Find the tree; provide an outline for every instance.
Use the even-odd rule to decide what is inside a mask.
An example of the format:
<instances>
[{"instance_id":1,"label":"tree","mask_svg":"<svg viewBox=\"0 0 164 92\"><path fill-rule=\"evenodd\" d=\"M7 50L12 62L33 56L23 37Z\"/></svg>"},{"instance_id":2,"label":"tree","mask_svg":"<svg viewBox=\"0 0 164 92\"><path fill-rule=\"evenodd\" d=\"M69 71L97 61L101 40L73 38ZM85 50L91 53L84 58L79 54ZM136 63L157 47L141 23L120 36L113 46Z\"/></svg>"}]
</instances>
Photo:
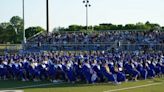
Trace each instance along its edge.
<instances>
[{"instance_id":1,"label":"tree","mask_svg":"<svg viewBox=\"0 0 164 92\"><path fill-rule=\"evenodd\" d=\"M16 33L16 43L21 43L23 39L23 19L20 18L22 17L17 16L13 16L10 20L10 24L12 25L13 29Z\"/></svg>"},{"instance_id":2,"label":"tree","mask_svg":"<svg viewBox=\"0 0 164 92\"><path fill-rule=\"evenodd\" d=\"M110 27L113 25L110 23L101 23L103 24L99 24L99 26L96 26L98 27L94 29L98 29L102 31L103 30L110 30Z\"/></svg>"},{"instance_id":3,"label":"tree","mask_svg":"<svg viewBox=\"0 0 164 92\"><path fill-rule=\"evenodd\" d=\"M2 33L3 32L3 28L0 26L0 33ZM1 24L0 24L1 25Z\"/></svg>"},{"instance_id":4,"label":"tree","mask_svg":"<svg viewBox=\"0 0 164 92\"><path fill-rule=\"evenodd\" d=\"M1 31L0 39L0 43L8 43L6 42L15 43L16 41L16 34L14 30L12 25L11 24L6 22L7 23L1 23L0 26L0 33Z\"/></svg>"},{"instance_id":5,"label":"tree","mask_svg":"<svg viewBox=\"0 0 164 92\"><path fill-rule=\"evenodd\" d=\"M148 20L145 24L146 25L150 25L151 24Z\"/></svg>"},{"instance_id":6,"label":"tree","mask_svg":"<svg viewBox=\"0 0 164 92\"><path fill-rule=\"evenodd\" d=\"M110 30L118 30L118 26L116 25L111 25L110 28Z\"/></svg>"},{"instance_id":7,"label":"tree","mask_svg":"<svg viewBox=\"0 0 164 92\"><path fill-rule=\"evenodd\" d=\"M133 24L126 24L124 28L124 29L128 30L129 29L136 29L136 26Z\"/></svg>"},{"instance_id":8,"label":"tree","mask_svg":"<svg viewBox=\"0 0 164 92\"><path fill-rule=\"evenodd\" d=\"M39 26L36 27L30 27L25 30L26 34L25 34L27 39L31 37L40 32L42 32L46 30Z\"/></svg>"},{"instance_id":9,"label":"tree","mask_svg":"<svg viewBox=\"0 0 164 92\"><path fill-rule=\"evenodd\" d=\"M122 26L121 24L116 27L120 30L124 29L123 28L123 24Z\"/></svg>"},{"instance_id":10,"label":"tree","mask_svg":"<svg viewBox=\"0 0 164 92\"><path fill-rule=\"evenodd\" d=\"M161 31L164 31L164 26L162 26L161 29Z\"/></svg>"},{"instance_id":11,"label":"tree","mask_svg":"<svg viewBox=\"0 0 164 92\"><path fill-rule=\"evenodd\" d=\"M13 16L10 20L10 22L5 23L1 23L0 26L0 33L1 31L0 38L0 43L8 43L6 42L15 43L21 43L23 39L23 20L18 16ZM25 30L27 31L26 33L26 37L28 38L38 33L38 32L45 31L43 28L39 27L31 27Z\"/></svg>"},{"instance_id":12,"label":"tree","mask_svg":"<svg viewBox=\"0 0 164 92\"><path fill-rule=\"evenodd\" d=\"M109 23L103 23L98 25L103 26L110 26L114 24Z\"/></svg>"},{"instance_id":13,"label":"tree","mask_svg":"<svg viewBox=\"0 0 164 92\"><path fill-rule=\"evenodd\" d=\"M83 27L79 25L70 25L68 29L70 29L67 31L79 31L83 29Z\"/></svg>"},{"instance_id":14,"label":"tree","mask_svg":"<svg viewBox=\"0 0 164 92\"><path fill-rule=\"evenodd\" d=\"M12 25L10 25L6 28L5 37L3 37L7 40L4 42L10 42L12 44L19 42L17 38L17 35Z\"/></svg>"},{"instance_id":15,"label":"tree","mask_svg":"<svg viewBox=\"0 0 164 92\"><path fill-rule=\"evenodd\" d=\"M145 24L141 23L143 22L139 22L137 23L136 24L136 29L146 29Z\"/></svg>"},{"instance_id":16,"label":"tree","mask_svg":"<svg viewBox=\"0 0 164 92\"><path fill-rule=\"evenodd\" d=\"M1 32L0 37L0 43L4 43L6 40L6 36L5 38L6 32L7 27L11 24L10 23L4 22L5 23L1 23L0 26L0 34Z\"/></svg>"},{"instance_id":17,"label":"tree","mask_svg":"<svg viewBox=\"0 0 164 92\"><path fill-rule=\"evenodd\" d=\"M18 16L13 16L10 20L11 25L15 28L16 33L22 33L23 31L23 19L22 19Z\"/></svg>"}]
</instances>

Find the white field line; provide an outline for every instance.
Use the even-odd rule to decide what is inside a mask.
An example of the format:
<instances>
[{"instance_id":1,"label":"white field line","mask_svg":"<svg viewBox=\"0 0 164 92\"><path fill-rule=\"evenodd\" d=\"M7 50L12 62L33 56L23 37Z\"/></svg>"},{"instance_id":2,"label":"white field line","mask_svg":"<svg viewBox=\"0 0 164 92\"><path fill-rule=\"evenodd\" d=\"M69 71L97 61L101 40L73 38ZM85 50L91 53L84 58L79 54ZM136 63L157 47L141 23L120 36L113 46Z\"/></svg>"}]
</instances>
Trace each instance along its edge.
<instances>
[{"instance_id":1,"label":"white field line","mask_svg":"<svg viewBox=\"0 0 164 92\"><path fill-rule=\"evenodd\" d=\"M5 89L6 90L21 89L28 88L40 87L53 85L58 83L48 83L46 84L40 84L36 85L24 86L16 87L10 88L4 89L6 88L2 89L0 89L0 90L4 90Z\"/></svg>"},{"instance_id":2,"label":"white field line","mask_svg":"<svg viewBox=\"0 0 164 92\"><path fill-rule=\"evenodd\" d=\"M163 83L152 83L154 84L141 85L139 86L129 87L118 89L111 90L105 91L103 92L115 92L125 90L133 89L146 87L155 85L159 85Z\"/></svg>"},{"instance_id":3,"label":"white field line","mask_svg":"<svg viewBox=\"0 0 164 92\"><path fill-rule=\"evenodd\" d=\"M25 92L22 90L3 90L1 91L0 89L0 92Z\"/></svg>"}]
</instances>

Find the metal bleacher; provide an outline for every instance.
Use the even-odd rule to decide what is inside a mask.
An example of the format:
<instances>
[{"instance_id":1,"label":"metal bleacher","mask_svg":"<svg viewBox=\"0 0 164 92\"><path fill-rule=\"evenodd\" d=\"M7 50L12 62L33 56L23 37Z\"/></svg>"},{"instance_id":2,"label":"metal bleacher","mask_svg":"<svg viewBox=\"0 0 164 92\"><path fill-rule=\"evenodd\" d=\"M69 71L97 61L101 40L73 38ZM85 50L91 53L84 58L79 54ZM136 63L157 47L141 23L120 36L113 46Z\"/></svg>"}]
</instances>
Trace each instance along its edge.
<instances>
[{"instance_id":1,"label":"metal bleacher","mask_svg":"<svg viewBox=\"0 0 164 92\"><path fill-rule=\"evenodd\" d=\"M41 51L90 51L95 50L93 51L102 50L114 50L127 51L144 50L149 50L160 51L164 51L164 44L154 44L152 43L151 45L146 43L128 44L130 43L122 43L118 40L113 42L105 42L89 43L80 43L76 42L72 43L52 43L46 42L47 39L45 38L48 38L48 34L44 33L40 33L34 36L34 37L29 39L25 45L24 43L24 49L27 51L31 51L29 52L36 51L34 52ZM44 41L40 42L42 41L40 40L36 42L35 40L32 39L38 39L38 37L40 37L46 41Z\"/></svg>"}]
</instances>

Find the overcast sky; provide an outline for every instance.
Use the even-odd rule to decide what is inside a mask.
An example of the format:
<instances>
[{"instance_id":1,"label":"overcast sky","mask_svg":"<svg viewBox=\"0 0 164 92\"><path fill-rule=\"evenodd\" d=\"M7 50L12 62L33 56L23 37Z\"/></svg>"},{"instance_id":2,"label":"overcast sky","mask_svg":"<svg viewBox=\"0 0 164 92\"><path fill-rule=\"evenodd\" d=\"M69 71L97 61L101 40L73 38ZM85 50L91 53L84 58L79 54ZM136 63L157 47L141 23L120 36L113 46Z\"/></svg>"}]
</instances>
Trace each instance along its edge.
<instances>
[{"instance_id":1,"label":"overcast sky","mask_svg":"<svg viewBox=\"0 0 164 92\"><path fill-rule=\"evenodd\" d=\"M90 9L89 10L89 25L97 25L100 23L106 23L123 24L140 22L144 22L149 21L154 23L158 23L163 26L164 26L164 0L90 0L91 5L92 5ZM50 27L51 31L54 27L59 27L59 26L63 27L67 27L69 25L74 24L85 25L85 8L83 3L81 2L84 0L49 0L50 6ZM46 29L46 22L46 0L25 0L25 26L26 28L30 26L41 26ZM10 18L15 15L22 16L22 0L0 0L0 23L9 21Z\"/></svg>"}]
</instances>

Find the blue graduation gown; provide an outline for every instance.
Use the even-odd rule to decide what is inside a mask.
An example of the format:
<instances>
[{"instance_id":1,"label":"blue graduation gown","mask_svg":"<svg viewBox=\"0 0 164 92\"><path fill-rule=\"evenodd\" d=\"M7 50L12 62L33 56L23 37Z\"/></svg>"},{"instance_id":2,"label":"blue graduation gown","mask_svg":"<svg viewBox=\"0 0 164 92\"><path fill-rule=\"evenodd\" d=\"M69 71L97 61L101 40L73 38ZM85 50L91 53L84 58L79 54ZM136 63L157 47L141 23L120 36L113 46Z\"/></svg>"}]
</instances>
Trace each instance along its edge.
<instances>
[{"instance_id":1,"label":"blue graduation gown","mask_svg":"<svg viewBox=\"0 0 164 92\"><path fill-rule=\"evenodd\" d=\"M48 76L51 77L49 78L53 80L55 78L56 74L56 70L54 66L55 65L49 65L48 68Z\"/></svg>"},{"instance_id":2,"label":"blue graduation gown","mask_svg":"<svg viewBox=\"0 0 164 92\"><path fill-rule=\"evenodd\" d=\"M139 73L137 70L133 69L131 64L127 64L125 68L126 68L126 73L132 75L132 77L136 77L140 74Z\"/></svg>"},{"instance_id":3,"label":"blue graduation gown","mask_svg":"<svg viewBox=\"0 0 164 92\"><path fill-rule=\"evenodd\" d=\"M116 82L116 79L113 74L109 74L106 70L106 68L102 66L101 69L101 71L103 74L108 80L109 81Z\"/></svg>"},{"instance_id":4,"label":"blue graduation gown","mask_svg":"<svg viewBox=\"0 0 164 92\"><path fill-rule=\"evenodd\" d=\"M74 74L73 75L73 70L70 66L68 69L66 65L63 65L63 69L67 76L69 80L73 82L74 81L76 80Z\"/></svg>"},{"instance_id":5,"label":"blue graduation gown","mask_svg":"<svg viewBox=\"0 0 164 92\"><path fill-rule=\"evenodd\" d=\"M126 75L122 72L117 72L117 80L118 82L122 82L126 80Z\"/></svg>"},{"instance_id":6,"label":"blue graduation gown","mask_svg":"<svg viewBox=\"0 0 164 92\"><path fill-rule=\"evenodd\" d=\"M103 75L101 71L96 64L94 67L93 65L93 69L97 74L98 78L100 78L100 82L103 82L104 80Z\"/></svg>"},{"instance_id":7,"label":"blue graduation gown","mask_svg":"<svg viewBox=\"0 0 164 92\"><path fill-rule=\"evenodd\" d=\"M88 83L92 83L91 78L92 74L90 72L90 68L89 68L85 65L83 65L82 68L82 72L85 77L85 78Z\"/></svg>"},{"instance_id":8,"label":"blue graduation gown","mask_svg":"<svg viewBox=\"0 0 164 92\"><path fill-rule=\"evenodd\" d=\"M3 77L4 75L4 65L1 64L0 71L0 77Z\"/></svg>"},{"instance_id":9,"label":"blue graduation gown","mask_svg":"<svg viewBox=\"0 0 164 92\"><path fill-rule=\"evenodd\" d=\"M148 72L148 77L155 77L155 71L148 66L146 66L146 68Z\"/></svg>"},{"instance_id":10,"label":"blue graduation gown","mask_svg":"<svg viewBox=\"0 0 164 92\"><path fill-rule=\"evenodd\" d=\"M149 72L145 69L144 68L143 66L139 64L137 67L137 69L140 73L140 74L143 79L147 79L148 73Z\"/></svg>"}]
</instances>

